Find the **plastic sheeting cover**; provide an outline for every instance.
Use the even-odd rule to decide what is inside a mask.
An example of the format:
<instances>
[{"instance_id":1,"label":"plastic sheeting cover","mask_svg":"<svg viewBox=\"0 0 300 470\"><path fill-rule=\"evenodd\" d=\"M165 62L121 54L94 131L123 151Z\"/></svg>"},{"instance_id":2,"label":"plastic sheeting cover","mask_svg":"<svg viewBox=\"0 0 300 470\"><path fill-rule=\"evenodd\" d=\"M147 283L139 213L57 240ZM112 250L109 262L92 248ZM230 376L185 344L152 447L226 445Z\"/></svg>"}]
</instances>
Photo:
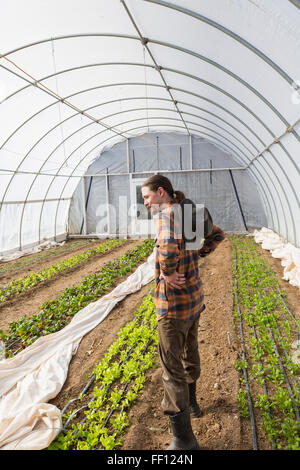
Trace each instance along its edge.
<instances>
[{"instance_id":1,"label":"plastic sheeting cover","mask_svg":"<svg viewBox=\"0 0 300 470\"><path fill-rule=\"evenodd\" d=\"M260 230L254 230L253 235L256 243L261 243L262 248L270 251L272 257L281 259L281 265L284 267L282 279L286 280L292 285L300 288L300 250L290 243L286 243L285 239L271 230L265 227Z\"/></svg>"}]
</instances>

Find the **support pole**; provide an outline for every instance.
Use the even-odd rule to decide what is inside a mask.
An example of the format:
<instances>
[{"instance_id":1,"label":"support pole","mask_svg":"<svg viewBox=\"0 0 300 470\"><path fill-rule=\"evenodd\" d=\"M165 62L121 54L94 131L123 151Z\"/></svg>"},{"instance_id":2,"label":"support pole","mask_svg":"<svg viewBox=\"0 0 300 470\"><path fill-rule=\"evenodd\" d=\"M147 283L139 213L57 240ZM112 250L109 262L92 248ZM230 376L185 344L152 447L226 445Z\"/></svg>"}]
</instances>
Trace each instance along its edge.
<instances>
[{"instance_id":1,"label":"support pole","mask_svg":"<svg viewBox=\"0 0 300 470\"><path fill-rule=\"evenodd\" d=\"M87 233L86 214L86 200L85 181L85 177L82 177L82 205L83 221L81 233L83 233L85 236Z\"/></svg>"},{"instance_id":2,"label":"support pole","mask_svg":"<svg viewBox=\"0 0 300 470\"><path fill-rule=\"evenodd\" d=\"M192 145L192 136L190 133L189 138L189 142L190 158L190 170L194 169L193 168L193 160Z\"/></svg>"},{"instance_id":3,"label":"support pole","mask_svg":"<svg viewBox=\"0 0 300 470\"><path fill-rule=\"evenodd\" d=\"M127 171L129 174L130 170L130 161L129 146L129 139L127 139L126 144L126 148L127 156L126 154L127 160Z\"/></svg>"},{"instance_id":4,"label":"support pole","mask_svg":"<svg viewBox=\"0 0 300 470\"><path fill-rule=\"evenodd\" d=\"M110 221L109 204L109 189L108 174L106 174L106 195L107 213L107 218L108 234L112 233L111 232Z\"/></svg>"},{"instance_id":5,"label":"support pole","mask_svg":"<svg viewBox=\"0 0 300 470\"><path fill-rule=\"evenodd\" d=\"M238 204L242 217L243 221L246 231L248 231L248 230L245 219L244 215L240 201L236 187L235 182L233 177L232 172L230 169L229 171L232 182L235 194Z\"/></svg>"}]
</instances>

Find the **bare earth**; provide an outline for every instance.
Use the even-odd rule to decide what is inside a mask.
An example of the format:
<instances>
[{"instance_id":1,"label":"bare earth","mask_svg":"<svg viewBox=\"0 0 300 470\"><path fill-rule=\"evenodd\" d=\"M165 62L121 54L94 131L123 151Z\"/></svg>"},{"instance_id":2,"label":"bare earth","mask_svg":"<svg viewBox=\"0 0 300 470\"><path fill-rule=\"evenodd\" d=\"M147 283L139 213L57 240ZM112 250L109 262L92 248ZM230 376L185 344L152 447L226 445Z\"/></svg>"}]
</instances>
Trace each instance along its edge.
<instances>
[{"instance_id":1,"label":"bare earth","mask_svg":"<svg viewBox=\"0 0 300 470\"><path fill-rule=\"evenodd\" d=\"M0 305L0 328L6 332L10 322L19 320L24 315L30 316L38 312L42 303L47 300L54 299L61 295L66 288L80 283L84 277L96 272L100 270L103 265L122 255L128 250L132 249L143 241L139 240L128 240L125 244L120 247L116 247L105 254L101 254L94 256L79 266L73 268L67 272L63 272L57 275L53 278L38 285L29 291L23 293ZM50 265L71 256L72 252L50 263ZM33 271L29 267L26 271L22 271L22 277ZM43 268L34 264L34 273ZM80 250L80 252L84 251L92 247L88 244L85 249Z\"/></svg>"}]
</instances>

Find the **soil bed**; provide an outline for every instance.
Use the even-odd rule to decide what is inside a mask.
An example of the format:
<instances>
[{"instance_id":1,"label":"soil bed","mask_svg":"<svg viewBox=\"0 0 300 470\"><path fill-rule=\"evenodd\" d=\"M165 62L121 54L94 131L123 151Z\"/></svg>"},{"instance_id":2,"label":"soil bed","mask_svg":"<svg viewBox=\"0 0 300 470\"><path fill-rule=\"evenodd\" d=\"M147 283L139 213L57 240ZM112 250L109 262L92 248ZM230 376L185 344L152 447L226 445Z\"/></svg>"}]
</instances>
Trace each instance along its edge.
<instances>
[{"instance_id":1,"label":"soil bed","mask_svg":"<svg viewBox=\"0 0 300 470\"><path fill-rule=\"evenodd\" d=\"M80 283L84 277L99 271L104 264L109 262L122 255L127 251L142 243L142 240L129 240L124 244L119 247L114 248L106 253L92 257L78 267L72 269L57 275L53 278L39 284L33 288L0 305L0 328L6 332L9 324L13 321L18 321L25 313L28 317L38 312L40 307L43 302L56 298L63 293L66 288ZM72 254L67 255L71 256Z\"/></svg>"},{"instance_id":2,"label":"soil bed","mask_svg":"<svg viewBox=\"0 0 300 470\"><path fill-rule=\"evenodd\" d=\"M92 239L86 240L70 240L65 242L63 246L59 246L30 255L25 256L12 261L0 264L0 287L2 287L17 279L24 277L32 273L37 272L49 267L55 263L61 261L90 249L94 248L106 240Z\"/></svg>"}]
</instances>

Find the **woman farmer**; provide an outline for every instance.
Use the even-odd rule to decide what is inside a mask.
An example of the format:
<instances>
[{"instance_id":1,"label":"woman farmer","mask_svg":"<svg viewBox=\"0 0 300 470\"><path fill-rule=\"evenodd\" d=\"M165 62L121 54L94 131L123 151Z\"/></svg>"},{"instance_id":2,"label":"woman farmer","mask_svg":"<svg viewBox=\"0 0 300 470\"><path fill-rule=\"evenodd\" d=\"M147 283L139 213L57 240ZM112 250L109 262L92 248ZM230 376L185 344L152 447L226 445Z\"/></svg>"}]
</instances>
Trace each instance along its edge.
<instances>
[{"instance_id":1,"label":"woman farmer","mask_svg":"<svg viewBox=\"0 0 300 470\"><path fill-rule=\"evenodd\" d=\"M196 400L196 382L200 375L200 361L198 349L198 326L200 313L205 309L202 283L199 277L198 265L199 257L203 257L212 252L225 237L224 232L216 226L211 223L209 233L204 233L204 245L199 249L188 250L177 224L178 220L174 215L179 203L185 200L185 195L179 191L174 191L169 179L161 175L153 175L142 184L142 193L145 205L153 214L157 224L157 231L155 261L155 301L158 324L159 340L159 354L163 373L162 378L164 386L164 398L162 402L162 411L169 417L173 435L173 439L168 450L185 450L200 449L192 430L190 417L200 417L201 412Z\"/></svg>"}]
</instances>

